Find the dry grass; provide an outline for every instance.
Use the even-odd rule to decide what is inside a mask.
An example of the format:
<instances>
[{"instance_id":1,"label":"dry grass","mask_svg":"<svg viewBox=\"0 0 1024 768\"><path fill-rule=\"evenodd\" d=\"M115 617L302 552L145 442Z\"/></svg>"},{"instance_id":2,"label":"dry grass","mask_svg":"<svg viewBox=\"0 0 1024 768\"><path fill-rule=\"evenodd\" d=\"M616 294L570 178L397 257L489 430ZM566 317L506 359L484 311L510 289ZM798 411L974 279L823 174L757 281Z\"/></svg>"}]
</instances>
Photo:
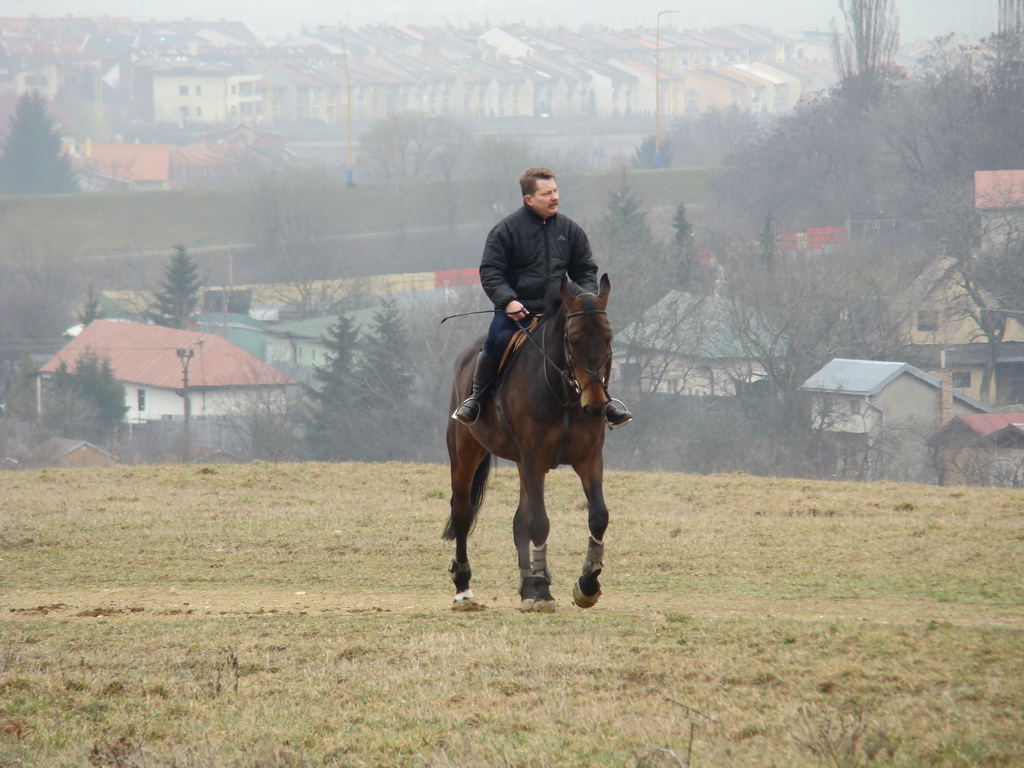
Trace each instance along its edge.
<instances>
[{"instance_id":1,"label":"dry grass","mask_svg":"<svg viewBox=\"0 0 1024 768\"><path fill-rule=\"evenodd\" d=\"M564 469L550 476L551 560L560 612L552 616L518 614L510 523L517 490L514 469L499 467L470 549L476 593L490 608L470 615L449 612L451 546L438 538L447 510L447 470L437 466L388 465L256 464L238 467L137 467L85 472L0 473L0 766L115 766L135 768L362 766L616 766L1018 765L1024 763L1024 562L1024 500L1018 492L889 484L860 485L720 476L610 473L606 491L613 518L607 540L605 598L590 612L573 608L568 594L586 548L585 507L575 477Z\"/></svg>"}]
</instances>

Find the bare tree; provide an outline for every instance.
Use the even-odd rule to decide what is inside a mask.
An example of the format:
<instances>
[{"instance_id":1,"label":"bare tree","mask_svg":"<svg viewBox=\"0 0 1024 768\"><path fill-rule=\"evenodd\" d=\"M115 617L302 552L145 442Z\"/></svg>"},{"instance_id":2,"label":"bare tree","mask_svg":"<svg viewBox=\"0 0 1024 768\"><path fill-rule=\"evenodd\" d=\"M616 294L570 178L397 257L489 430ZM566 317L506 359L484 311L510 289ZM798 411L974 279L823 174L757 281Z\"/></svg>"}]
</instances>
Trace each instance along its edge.
<instances>
[{"instance_id":1,"label":"bare tree","mask_svg":"<svg viewBox=\"0 0 1024 768\"><path fill-rule=\"evenodd\" d=\"M250 189L250 217L259 248L272 265L271 278L288 285L288 290L280 296L282 302L293 307L299 316L305 318L329 312L340 295L340 285L336 280L343 276L335 223L341 185L332 180L323 169L297 169L259 176Z\"/></svg>"},{"instance_id":2,"label":"bare tree","mask_svg":"<svg viewBox=\"0 0 1024 768\"><path fill-rule=\"evenodd\" d=\"M899 43L899 19L895 6L895 0L839 0L839 7L845 21L845 36L841 35L833 21L833 44L835 60L843 88L852 93L863 103L869 103L877 97L886 81L893 74L895 57Z\"/></svg>"},{"instance_id":3,"label":"bare tree","mask_svg":"<svg viewBox=\"0 0 1024 768\"><path fill-rule=\"evenodd\" d=\"M470 178L476 181L480 188L480 198L492 207L496 219L516 209L523 202L516 181L524 170L536 164L530 144L526 139L516 137L489 136L479 139L470 153Z\"/></svg>"},{"instance_id":4,"label":"bare tree","mask_svg":"<svg viewBox=\"0 0 1024 768\"><path fill-rule=\"evenodd\" d=\"M279 381L267 381L265 375L254 369L250 372L248 386L235 396L227 417L228 427L234 435L246 458L266 460L276 460L293 457L296 442L295 431L301 404L301 394L297 386L284 385Z\"/></svg>"},{"instance_id":5,"label":"bare tree","mask_svg":"<svg viewBox=\"0 0 1024 768\"><path fill-rule=\"evenodd\" d=\"M461 123L443 116L433 116L420 112L406 112L394 114L375 123L363 141L363 150L369 162L383 180L393 182L430 179L450 180L465 153L469 139L468 129Z\"/></svg>"}]
</instances>

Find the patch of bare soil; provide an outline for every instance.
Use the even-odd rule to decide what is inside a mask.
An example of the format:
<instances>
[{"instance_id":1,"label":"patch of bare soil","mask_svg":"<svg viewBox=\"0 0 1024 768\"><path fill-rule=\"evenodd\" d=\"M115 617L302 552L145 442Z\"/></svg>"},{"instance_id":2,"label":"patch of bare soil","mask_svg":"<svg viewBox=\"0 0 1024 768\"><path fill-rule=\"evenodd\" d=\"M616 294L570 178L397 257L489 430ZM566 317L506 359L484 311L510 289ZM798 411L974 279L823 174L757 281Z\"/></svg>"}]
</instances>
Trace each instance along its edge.
<instances>
[{"instance_id":1,"label":"patch of bare soil","mask_svg":"<svg viewBox=\"0 0 1024 768\"><path fill-rule=\"evenodd\" d=\"M441 592L426 597L421 593L348 594L339 592L298 592L254 590L115 589L62 591L20 590L0 595L0 620L37 620L42 616L66 618L124 620L194 615L199 617L222 616L303 615L378 613L416 613L426 611L448 611L451 607L451 595ZM897 625L938 622L961 626L982 626L1024 629L1024 607L1017 605L991 605L894 598L838 599L813 597L789 599L761 597L708 595L666 598L660 596L606 593L592 611L608 613L686 614L709 619L750 618L786 619L809 622L852 621ZM518 613L519 596L513 593L497 596L477 596L482 603L503 612ZM569 595L557 596L559 612L576 612Z\"/></svg>"}]
</instances>

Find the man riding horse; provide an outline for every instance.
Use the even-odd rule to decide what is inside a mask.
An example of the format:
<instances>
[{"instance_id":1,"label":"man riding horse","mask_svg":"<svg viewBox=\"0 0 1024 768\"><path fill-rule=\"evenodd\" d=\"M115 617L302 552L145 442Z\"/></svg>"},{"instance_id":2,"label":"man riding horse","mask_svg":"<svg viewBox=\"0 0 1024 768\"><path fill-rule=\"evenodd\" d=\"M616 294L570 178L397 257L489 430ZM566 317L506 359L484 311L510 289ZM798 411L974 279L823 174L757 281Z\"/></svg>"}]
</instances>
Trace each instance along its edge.
<instances>
[{"instance_id":1,"label":"man riding horse","mask_svg":"<svg viewBox=\"0 0 1024 768\"><path fill-rule=\"evenodd\" d=\"M559 196L554 173L546 168L530 168L522 175L519 181L524 203L522 207L499 222L488 234L480 267L481 284L496 309L483 348L477 357L471 395L452 413L452 418L468 426L474 425L479 417L485 396L496 375L502 355L513 335L530 314L542 312L551 299L558 295L561 279L566 275L582 292L597 293L597 270L586 233L575 221L558 213ZM617 400L609 399L604 414L610 429L621 427L631 420L632 414Z\"/></svg>"}]
</instances>

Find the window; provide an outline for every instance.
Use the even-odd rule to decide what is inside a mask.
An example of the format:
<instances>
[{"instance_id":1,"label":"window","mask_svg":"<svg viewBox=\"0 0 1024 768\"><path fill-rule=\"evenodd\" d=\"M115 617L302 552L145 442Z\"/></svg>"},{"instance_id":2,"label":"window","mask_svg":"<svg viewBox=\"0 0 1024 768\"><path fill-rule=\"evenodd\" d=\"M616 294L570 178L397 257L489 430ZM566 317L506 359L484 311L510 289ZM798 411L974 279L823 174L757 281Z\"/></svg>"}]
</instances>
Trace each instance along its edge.
<instances>
[{"instance_id":1,"label":"window","mask_svg":"<svg viewBox=\"0 0 1024 768\"><path fill-rule=\"evenodd\" d=\"M856 415L861 413L861 402L858 400L852 400L850 403L850 413Z\"/></svg>"},{"instance_id":2,"label":"window","mask_svg":"<svg viewBox=\"0 0 1024 768\"><path fill-rule=\"evenodd\" d=\"M146 411L146 391L143 389L137 389L137 408L140 413Z\"/></svg>"},{"instance_id":3,"label":"window","mask_svg":"<svg viewBox=\"0 0 1024 768\"><path fill-rule=\"evenodd\" d=\"M202 86L198 85L196 86L195 87L195 94L197 97L202 95Z\"/></svg>"},{"instance_id":4,"label":"window","mask_svg":"<svg viewBox=\"0 0 1024 768\"><path fill-rule=\"evenodd\" d=\"M972 383L972 374L969 372L953 372L951 379L952 386L954 389L965 390L970 388Z\"/></svg>"},{"instance_id":5,"label":"window","mask_svg":"<svg viewBox=\"0 0 1024 768\"><path fill-rule=\"evenodd\" d=\"M201 117L203 113L202 112L202 106L196 106L196 115L197 117Z\"/></svg>"},{"instance_id":6,"label":"window","mask_svg":"<svg viewBox=\"0 0 1024 768\"><path fill-rule=\"evenodd\" d=\"M179 96L189 96L189 86L185 85L181 85L179 88Z\"/></svg>"}]
</instances>

